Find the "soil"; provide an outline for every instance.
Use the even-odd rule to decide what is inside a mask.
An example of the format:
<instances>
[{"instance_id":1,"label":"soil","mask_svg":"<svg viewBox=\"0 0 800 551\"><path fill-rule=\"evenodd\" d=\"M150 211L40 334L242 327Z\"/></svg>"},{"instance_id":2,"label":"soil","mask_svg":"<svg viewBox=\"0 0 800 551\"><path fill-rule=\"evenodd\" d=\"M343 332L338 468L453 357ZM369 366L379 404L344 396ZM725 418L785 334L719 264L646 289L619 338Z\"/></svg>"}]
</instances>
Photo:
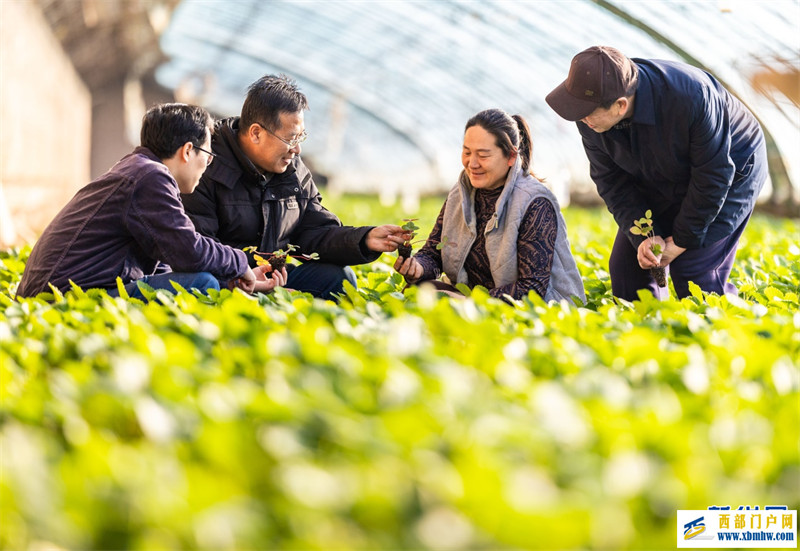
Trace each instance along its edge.
<instances>
[{"instance_id":1,"label":"soil","mask_svg":"<svg viewBox=\"0 0 800 551\"><path fill-rule=\"evenodd\" d=\"M658 286L663 288L667 286L667 281L665 268L659 267L649 269L651 274L657 282Z\"/></svg>"},{"instance_id":2,"label":"soil","mask_svg":"<svg viewBox=\"0 0 800 551\"><path fill-rule=\"evenodd\" d=\"M270 265L274 271L280 271L285 266L286 262L286 256L272 256L268 261Z\"/></svg>"},{"instance_id":3,"label":"soil","mask_svg":"<svg viewBox=\"0 0 800 551\"><path fill-rule=\"evenodd\" d=\"M398 255L399 257L408 258L411 256L412 248L410 244L405 243L398 246L397 252L398 250Z\"/></svg>"}]
</instances>

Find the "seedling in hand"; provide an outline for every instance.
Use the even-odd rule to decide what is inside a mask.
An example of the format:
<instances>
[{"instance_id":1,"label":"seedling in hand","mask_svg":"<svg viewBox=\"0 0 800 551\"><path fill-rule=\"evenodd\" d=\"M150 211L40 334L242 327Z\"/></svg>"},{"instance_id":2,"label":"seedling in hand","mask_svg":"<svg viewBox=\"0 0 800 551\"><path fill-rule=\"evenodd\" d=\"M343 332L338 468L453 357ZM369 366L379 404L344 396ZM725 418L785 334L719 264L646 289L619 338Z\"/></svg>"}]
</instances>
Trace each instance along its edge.
<instances>
[{"instance_id":1,"label":"seedling in hand","mask_svg":"<svg viewBox=\"0 0 800 551\"><path fill-rule=\"evenodd\" d=\"M411 232L411 236L398 247L398 257L409 258L411 254L413 240L419 227L414 222L418 219L404 219L404 223L401 227L403 230Z\"/></svg>"},{"instance_id":2,"label":"seedling in hand","mask_svg":"<svg viewBox=\"0 0 800 551\"><path fill-rule=\"evenodd\" d=\"M316 253L312 253L308 255L293 252L300 248L292 244L287 244L286 250L281 249L268 253L258 252L254 246L244 248L244 252L251 252L258 266L270 266L269 271L275 270L280 271L285 265L288 257L296 258L304 260L318 260L320 256Z\"/></svg>"},{"instance_id":3,"label":"seedling in hand","mask_svg":"<svg viewBox=\"0 0 800 551\"><path fill-rule=\"evenodd\" d=\"M632 234L646 237L650 242L650 250L657 256L661 255L662 251L660 244L654 243L653 240L654 236L652 216L652 212L648 209L645 213L644 217L634 221L634 226L629 230ZM658 266L650 269L651 273L660 287L667 287L665 267Z\"/></svg>"},{"instance_id":4,"label":"seedling in hand","mask_svg":"<svg viewBox=\"0 0 800 551\"><path fill-rule=\"evenodd\" d=\"M403 219L404 223L401 227L403 230L411 232L411 237L398 247L398 256L404 258L410 258L412 251L412 245L425 242L427 240L413 240L419 227L414 222L418 219ZM440 251L443 247L453 244L448 242L448 238L444 236L441 241L436 244L436 249Z\"/></svg>"}]
</instances>

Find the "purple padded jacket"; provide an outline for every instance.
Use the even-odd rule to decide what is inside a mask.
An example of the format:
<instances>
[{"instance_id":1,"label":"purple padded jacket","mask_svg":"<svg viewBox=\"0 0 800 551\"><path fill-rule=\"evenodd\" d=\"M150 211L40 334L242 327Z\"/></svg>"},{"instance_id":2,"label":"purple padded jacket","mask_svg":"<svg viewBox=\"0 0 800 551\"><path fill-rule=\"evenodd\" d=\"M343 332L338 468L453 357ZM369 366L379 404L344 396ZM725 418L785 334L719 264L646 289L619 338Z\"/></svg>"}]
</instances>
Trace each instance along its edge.
<instances>
[{"instance_id":1,"label":"purple padded jacket","mask_svg":"<svg viewBox=\"0 0 800 551\"><path fill-rule=\"evenodd\" d=\"M29 297L48 290L48 283L63 291L70 289L70 280L82 288L114 288L118 276L126 283L163 270L166 263L175 272L209 272L223 281L239 277L247 271L247 257L245 253L198 234L183 208L178 185L166 166L147 148L139 147L114 165L109 171L80 190L47 227L33 248L17 292L18 296Z\"/></svg>"}]
</instances>

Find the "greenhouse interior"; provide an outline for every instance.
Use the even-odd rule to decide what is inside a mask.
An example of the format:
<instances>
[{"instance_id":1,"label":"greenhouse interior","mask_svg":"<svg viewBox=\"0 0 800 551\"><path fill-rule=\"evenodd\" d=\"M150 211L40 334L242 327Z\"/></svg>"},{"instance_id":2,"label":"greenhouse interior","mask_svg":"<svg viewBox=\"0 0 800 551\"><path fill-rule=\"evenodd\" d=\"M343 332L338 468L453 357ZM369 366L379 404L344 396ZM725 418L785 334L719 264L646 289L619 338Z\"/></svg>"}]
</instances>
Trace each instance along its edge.
<instances>
[{"instance_id":1,"label":"greenhouse interior","mask_svg":"<svg viewBox=\"0 0 800 551\"><path fill-rule=\"evenodd\" d=\"M796 548L800 505L800 0L0 0L0 550L59 551L70 549L124 550L645 550L705 548ZM166 289L122 281L96 288L69 283L26 296L20 291L38 247L74 200L139 145L144 114L157 104L177 102L204 107L216 120L239 116L250 85L265 75L287 75L308 99L302 144L274 134L308 166L324 207L347 231L414 230L403 243L436 256L448 242L431 238L439 220L451 224L442 203L461 182L468 119L492 107L527 120L533 143L531 169L553 201L554 250L575 260L558 264L583 291L554 301L536 288L514 296L452 278L447 289L418 284L395 243L378 250L359 240L359 259L337 267L350 277L330 299L291 285L262 257L286 252L217 243L243 265L235 279L216 277L207 292L175 283ZM628 239L653 220L648 209L629 231L606 208L579 129L552 110L545 97L566 79L575 54L596 45L614 47L633 59L683 62L707 72L751 111L764 133L768 163L766 181L727 254L726 292L712 292L673 269L660 297L640 288L630 301L615 289L615 239ZM176 176L172 192L180 211L191 201ZM302 250L290 269L314 264L316 251ZM224 162L207 150L207 173ZM63 260L67 246L45 258ZM98 264L113 252L103 244ZM260 278L245 289L246 273Z\"/></svg>"},{"instance_id":2,"label":"greenhouse interior","mask_svg":"<svg viewBox=\"0 0 800 551\"><path fill-rule=\"evenodd\" d=\"M63 204L79 186L101 174L136 144L143 111L157 101L175 100L203 105L219 117L238 116L248 85L265 74L283 73L296 80L310 101L306 117L309 138L303 145L303 159L312 167L317 183L329 186L330 193L367 193L414 208L420 196L446 192L458 176L463 123L476 112L492 107L523 115L531 126L534 143L534 170L545 178L562 203L597 198L577 131L548 107L544 96L564 79L572 56L592 45L610 45L633 57L685 61L712 73L759 117L770 148L770 179L761 200L782 212L797 212L800 201L800 110L798 66L800 12L796 1L750 2L743 0L637 2L588 0L503 2L463 1L315 1L114 0L15 0L3 4L4 103L3 179L4 244L31 241L55 213L54 196ZM61 168L57 173L15 154L32 149L26 144L44 139ZM27 60L15 52L32 47L22 31L29 22L41 36ZM34 128L40 115L42 123L65 121L40 139ZM57 67L47 75L25 74L31 62Z\"/></svg>"}]
</instances>

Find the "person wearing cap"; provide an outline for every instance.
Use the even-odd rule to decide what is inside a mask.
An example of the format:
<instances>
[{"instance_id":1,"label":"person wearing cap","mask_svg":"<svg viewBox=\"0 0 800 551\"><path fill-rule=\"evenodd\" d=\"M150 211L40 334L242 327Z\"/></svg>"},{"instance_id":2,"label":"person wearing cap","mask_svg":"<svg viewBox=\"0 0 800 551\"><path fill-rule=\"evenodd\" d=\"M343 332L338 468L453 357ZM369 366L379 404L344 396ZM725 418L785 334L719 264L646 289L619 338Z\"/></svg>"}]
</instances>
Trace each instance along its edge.
<instances>
[{"instance_id":1,"label":"person wearing cap","mask_svg":"<svg viewBox=\"0 0 800 551\"><path fill-rule=\"evenodd\" d=\"M638 289L648 289L661 299L668 294L656 284L648 269L658 266L667 267L678 297L688 297L690 280L707 292L736 294L736 287L728 281L740 238L768 175L767 154L763 131L753 114L709 73L681 62L629 58L615 48L595 45L574 56L567 79L546 96L546 101L561 118L576 122L590 166L590 174L600 194L619 227L609 260L613 295L628 300L638 299ZM628 231L650 209L654 223L655 243L661 245L662 253L654 256L647 240Z\"/></svg>"},{"instance_id":2,"label":"person wearing cap","mask_svg":"<svg viewBox=\"0 0 800 551\"><path fill-rule=\"evenodd\" d=\"M463 169L457 183L451 189L425 245L411 258L398 257L394 267L410 283L429 282L447 295L461 295L452 284L481 285L494 297L520 299L533 290L546 301L570 300L574 297L585 303L585 292L566 234L566 226L556 198L531 172L532 142L529 127L521 115L512 116L500 109L488 109L475 114L466 124L462 152ZM443 271L451 283L436 281Z\"/></svg>"}]
</instances>

